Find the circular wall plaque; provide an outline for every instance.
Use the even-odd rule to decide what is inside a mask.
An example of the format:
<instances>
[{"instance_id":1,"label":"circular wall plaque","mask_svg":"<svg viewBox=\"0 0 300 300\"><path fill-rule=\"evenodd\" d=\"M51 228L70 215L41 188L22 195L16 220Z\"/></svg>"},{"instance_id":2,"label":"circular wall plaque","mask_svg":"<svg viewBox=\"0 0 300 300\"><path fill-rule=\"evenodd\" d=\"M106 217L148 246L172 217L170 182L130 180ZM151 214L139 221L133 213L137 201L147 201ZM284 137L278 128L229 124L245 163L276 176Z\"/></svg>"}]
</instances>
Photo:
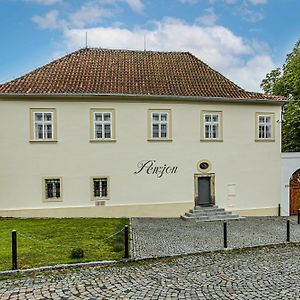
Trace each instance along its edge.
<instances>
[{"instance_id":1,"label":"circular wall plaque","mask_svg":"<svg viewBox=\"0 0 300 300\"><path fill-rule=\"evenodd\" d=\"M202 160L198 162L197 165L197 169L201 172L209 172L211 169L211 165L210 161L206 160Z\"/></svg>"}]
</instances>

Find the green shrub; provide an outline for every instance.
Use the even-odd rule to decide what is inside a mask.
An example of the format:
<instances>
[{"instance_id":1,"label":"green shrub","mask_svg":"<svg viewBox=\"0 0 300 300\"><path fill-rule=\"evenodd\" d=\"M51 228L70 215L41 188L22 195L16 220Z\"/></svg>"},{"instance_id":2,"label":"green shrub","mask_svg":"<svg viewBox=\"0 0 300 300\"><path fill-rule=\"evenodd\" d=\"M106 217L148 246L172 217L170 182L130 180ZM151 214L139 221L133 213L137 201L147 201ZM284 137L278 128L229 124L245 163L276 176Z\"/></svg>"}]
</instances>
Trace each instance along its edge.
<instances>
[{"instance_id":1,"label":"green shrub","mask_svg":"<svg viewBox=\"0 0 300 300\"><path fill-rule=\"evenodd\" d=\"M79 259L84 257L84 250L81 248L75 248L71 250L71 258L75 259Z\"/></svg>"}]
</instances>

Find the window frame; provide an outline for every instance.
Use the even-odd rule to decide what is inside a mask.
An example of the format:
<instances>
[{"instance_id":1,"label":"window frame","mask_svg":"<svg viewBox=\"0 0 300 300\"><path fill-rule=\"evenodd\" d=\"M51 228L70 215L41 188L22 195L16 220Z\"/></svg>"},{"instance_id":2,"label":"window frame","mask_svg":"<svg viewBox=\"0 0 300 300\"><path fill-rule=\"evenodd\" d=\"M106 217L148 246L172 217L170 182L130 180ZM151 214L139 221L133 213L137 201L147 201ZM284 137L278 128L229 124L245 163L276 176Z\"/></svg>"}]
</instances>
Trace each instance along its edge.
<instances>
[{"instance_id":1,"label":"window frame","mask_svg":"<svg viewBox=\"0 0 300 300\"><path fill-rule=\"evenodd\" d=\"M90 179L90 187L91 201L102 200L110 200L110 178L109 176L105 176L101 175L102 176L91 176ZM94 179L107 179L107 196L99 197L95 197L94 194Z\"/></svg>"},{"instance_id":2,"label":"window frame","mask_svg":"<svg viewBox=\"0 0 300 300\"><path fill-rule=\"evenodd\" d=\"M202 110L200 116L200 141L209 142L223 142L223 111L207 110ZM214 115L218 115L219 117L219 123L218 121L219 127L219 136L216 138L209 137L211 138L209 138L205 137L205 127L206 123L205 121L205 117L207 114Z\"/></svg>"},{"instance_id":3,"label":"window frame","mask_svg":"<svg viewBox=\"0 0 300 300\"><path fill-rule=\"evenodd\" d=\"M91 108L90 111L90 142L116 142L116 127L115 125L116 121L115 113L115 109L111 108ZM96 138L95 133L95 121L94 117L96 113L102 113L102 114L106 113L110 113L111 115L111 119L110 123L111 127L111 137L109 138L101 137L103 138ZM103 119L101 122L105 122ZM104 129L102 129L103 131L104 133Z\"/></svg>"},{"instance_id":4,"label":"window frame","mask_svg":"<svg viewBox=\"0 0 300 300\"><path fill-rule=\"evenodd\" d=\"M56 143L57 141L57 121L56 108L30 108L30 132L29 141L33 143ZM51 139L45 138L36 138L35 131L35 123L36 125L35 114L38 113L43 113L43 114L47 113L51 113L52 115L52 122L51 120L52 128L52 137ZM44 129L43 132L44 134Z\"/></svg>"},{"instance_id":5,"label":"window frame","mask_svg":"<svg viewBox=\"0 0 300 300\"><path fill-rule=\"evenodd\" d=\"M255 141L258 142L274 142L275 140L275 112L256 112L255 115ZM271 117L271 137L269 138L260 138L259 135L259 124L260 126L259 117L261 116L267 117Z\"/></svg>"},{"instance_id":6,"label":"window frame","mask_svg":"<svg viewBox=\"0 0 300 300\"><path fill-rule=\"evenodd\" d=\"M171 142L172 140L172 110L170 109L148 109L148 141L155 142ZM160 115L164 113L166 113L168 115L167 124L167 136L165 137L153 137L153 121L152 117L154 113L158 113ZM163 121L159 120L158 123L159 124L161 125ZM161 126L159 130L161 136Z\"/></svg>"},{"instance_id":7,"label":"window frame","mask_svg":"<svg viewBox=\"0 0 300 300\"><path fill-rule=\"evenodd\" d=\"M63 178L60 176L48 176L46 177L42 177L42 201L45 202L63 202ZM47 198L46 195L46 180L52 180L55 179L59 179L60 181L60 197L58 198Z\"/></svg>"}]
</instances>

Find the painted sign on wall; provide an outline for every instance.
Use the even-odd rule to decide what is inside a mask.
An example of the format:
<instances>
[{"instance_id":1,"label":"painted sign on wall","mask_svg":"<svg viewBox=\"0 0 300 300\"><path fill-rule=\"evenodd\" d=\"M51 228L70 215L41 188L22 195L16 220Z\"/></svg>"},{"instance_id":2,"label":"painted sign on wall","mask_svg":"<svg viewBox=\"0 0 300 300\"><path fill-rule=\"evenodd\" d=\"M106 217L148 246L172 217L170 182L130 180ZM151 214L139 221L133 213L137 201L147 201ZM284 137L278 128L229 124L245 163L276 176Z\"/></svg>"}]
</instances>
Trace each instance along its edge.
<instances>
[{"instance_id":1,"label":"painted sign on wall","mask_svg":"<svg viewBox=\"0 0 300 300\"><path fill-rule=\"evenodd\" d=\"M143 173L151 175L155 175L159 178L163 177L165 175L176 174L178 171L178 166L168 166L167 164L159 165L156 164L156 160L143 160L139 162L138 162L137 166L138 170L133 173L135 174L139 174Z\"/></svg>"}]
</instances>

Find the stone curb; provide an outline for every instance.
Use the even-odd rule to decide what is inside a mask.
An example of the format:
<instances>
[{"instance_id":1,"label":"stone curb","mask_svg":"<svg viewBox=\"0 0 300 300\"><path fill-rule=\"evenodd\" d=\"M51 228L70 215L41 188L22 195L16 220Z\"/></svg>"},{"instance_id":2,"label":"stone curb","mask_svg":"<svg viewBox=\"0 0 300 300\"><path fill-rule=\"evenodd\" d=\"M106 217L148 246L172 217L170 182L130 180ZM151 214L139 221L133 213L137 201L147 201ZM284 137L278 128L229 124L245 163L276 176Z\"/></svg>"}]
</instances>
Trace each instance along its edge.
<instances>
[{"instance_id":1,"label":"stone curb","mask_svg":"<svg viewBox=\"0 0 300 300\"><path fill-rule=\"evenodd\" d=\"M43 272L59 270L65 270L78 268L85 267L91 267L111 265L113 264L122 263L141 262L151 260L160 259L177 258L192 255L196 255L218 253L225 253L237 251L242 250L250 250L260 248L266 248L280 246L286 246L291 245L296 246L300 246L300 242L284 242L280 243L275 243L258 245L246 247L236 248L230 248L197 252L190 252L172 255L158 256L153 256L138 258L121 259L117 260L96 261L83 263L65 264L56 265L52 266L46 266L37 268L12 270L0 271L0 276L7 276L22 275Z\"/></svg>"}]
</instances>

